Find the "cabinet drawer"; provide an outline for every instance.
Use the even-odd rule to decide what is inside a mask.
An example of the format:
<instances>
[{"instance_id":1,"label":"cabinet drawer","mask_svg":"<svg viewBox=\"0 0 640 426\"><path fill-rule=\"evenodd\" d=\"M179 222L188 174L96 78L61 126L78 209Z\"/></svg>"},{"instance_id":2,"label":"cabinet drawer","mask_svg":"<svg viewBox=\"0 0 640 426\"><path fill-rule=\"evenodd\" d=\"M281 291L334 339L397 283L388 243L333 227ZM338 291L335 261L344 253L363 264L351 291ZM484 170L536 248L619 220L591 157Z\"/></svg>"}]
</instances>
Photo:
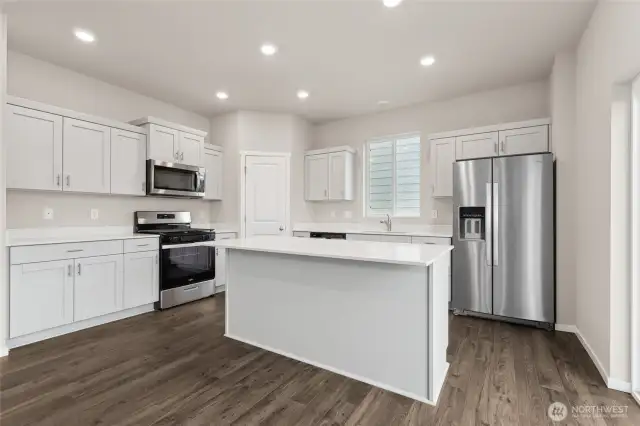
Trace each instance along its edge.
<instances>
[{"instance_id":1,"label":"cabinet drawer","mask_svg":"<svg viewBox=\"0 0 640 426\"><path fill-rule=\"evenodd\" d=\"M304 231L294 231L293 234L294 237L309 238L310 236L310 232Z\"/></svg>"},{"instance_id":2,"label":"cabinet drawer","mask_svg":"<svg viewBox=\"0 0 640 426\"><path fill-rule=\"evenodd\" d=\"M41 245L14 247L10 248L10 261L12 265L19 264L79 258L117 254L123 253L123 240L113 240L111 241L103 241L72 243Z\"/></svg>"},{"instance_id":3,"label":"cabinet drawer","mask_svg":"<svg viewBox=\"0 0 640 426\"><path fill-rule=\"evenodd\" d=\"M145 238L143 239L130 239L124 240L124 253L130 253L148 251L159 250L159 243L158 238Z\"/></svg>"},{"instance_id":4,"label":"cabinet drawer","mask_svg":"<svg viewBox=\"0 0 640 426\"><path fill-rule=\"evenodd\" d=\"M414 244L426 244L447 245L451 245L451 239L449 238L437 237L412 237L412 241L410 241Z\"/></svg>"}]
</instances>

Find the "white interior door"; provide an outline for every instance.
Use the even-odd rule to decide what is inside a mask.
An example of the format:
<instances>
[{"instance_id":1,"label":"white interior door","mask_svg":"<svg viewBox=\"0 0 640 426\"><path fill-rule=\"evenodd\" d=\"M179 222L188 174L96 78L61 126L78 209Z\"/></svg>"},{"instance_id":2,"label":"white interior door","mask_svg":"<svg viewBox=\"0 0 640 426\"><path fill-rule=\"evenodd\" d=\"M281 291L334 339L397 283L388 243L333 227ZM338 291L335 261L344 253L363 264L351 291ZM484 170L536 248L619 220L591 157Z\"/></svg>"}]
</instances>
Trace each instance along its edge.
<instances>
[{"instance_id":1,"label":"white interior door","mask_svg":"<svg viewBox=\"0 0 640 426\"><path fill-rule=\"evenodd\" d=\"M245 159L245 200L244 204L245 212L245 237L260 235L287 235L289 211L288 188L289 184L288 161L287 156L270 156L248 155Z\"/></svg>"}]
</instances>

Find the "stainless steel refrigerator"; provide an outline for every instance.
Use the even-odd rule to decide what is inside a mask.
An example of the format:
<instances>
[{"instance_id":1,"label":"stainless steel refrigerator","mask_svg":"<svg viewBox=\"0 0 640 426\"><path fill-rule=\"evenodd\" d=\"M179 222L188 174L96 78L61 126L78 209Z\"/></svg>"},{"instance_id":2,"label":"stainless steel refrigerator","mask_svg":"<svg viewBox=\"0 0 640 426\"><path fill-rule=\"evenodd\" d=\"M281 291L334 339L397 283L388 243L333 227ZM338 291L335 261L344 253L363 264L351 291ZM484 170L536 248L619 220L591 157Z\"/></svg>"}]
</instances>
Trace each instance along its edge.
<instances>
[{"instance_id":1,"label":"stainless steel refrigerator","mask_svg":"<svg viewBox=\"0 0 640 426\"><path fill-rule=\"evenodd\" d=\"M554 224L554 171L552 154L529 155L460 161L454 163L453 184L454 224L452 270L452 308L459 313L470 313L514 319L549 328L555 321Z\"/></svg>"}]
</instances>

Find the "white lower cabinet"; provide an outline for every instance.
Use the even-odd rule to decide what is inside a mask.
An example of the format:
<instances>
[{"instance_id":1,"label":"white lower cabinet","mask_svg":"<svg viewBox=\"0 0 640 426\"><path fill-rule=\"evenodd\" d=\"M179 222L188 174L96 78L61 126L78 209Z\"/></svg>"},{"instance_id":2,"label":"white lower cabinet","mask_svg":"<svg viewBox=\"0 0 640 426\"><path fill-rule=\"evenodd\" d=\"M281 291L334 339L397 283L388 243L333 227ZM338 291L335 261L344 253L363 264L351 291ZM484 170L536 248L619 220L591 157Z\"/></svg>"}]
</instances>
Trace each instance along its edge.
<instances>
[{"instance_id":1,"label":"white lower cabinet","mask_svg":"<svg viewBox=\"0 0 640 426\"><path fill-rule=\"evenodd\" d=\"M124 256L124 291L123 304L125 309L131 308L155 302L159 300L159 271L158 258L159 254L157 250L134 253L126 253Z\"/></svg>"},{"instance_id":2,"label":"white lower cabinet","mask_svg":"<svg viewBox=\"0 0 640 426\"><path fill-rule=\"evenodd\" d=\"M55 261L31 263L11 266L10 275L10 338L19 336L71 323L74 319L74 289L73 260L61 260Z\"/></svg>"},{"instance_id":3,"label":"white lower cabinet","mask_svg":"<svg viewBox=\"0 0 640 426\"><path fill-rule=\"evenodd\" d=\"M79 259L75 259L74 308L74 321L79 321L115 312L123 308L123 255L111 255Z\"/></svg>"},{"instance_id":4,"label":"white lower cabinet","mask_svg":"<svg viewBox=\"0 0 640 426\"><path fill-rule=\"evenodd\" d=\"M347 234L347 240L356 241L371 241L382 242L405 243L411 243L411 236L393 235L367 234Z\"/></svg>"}]
</instances>

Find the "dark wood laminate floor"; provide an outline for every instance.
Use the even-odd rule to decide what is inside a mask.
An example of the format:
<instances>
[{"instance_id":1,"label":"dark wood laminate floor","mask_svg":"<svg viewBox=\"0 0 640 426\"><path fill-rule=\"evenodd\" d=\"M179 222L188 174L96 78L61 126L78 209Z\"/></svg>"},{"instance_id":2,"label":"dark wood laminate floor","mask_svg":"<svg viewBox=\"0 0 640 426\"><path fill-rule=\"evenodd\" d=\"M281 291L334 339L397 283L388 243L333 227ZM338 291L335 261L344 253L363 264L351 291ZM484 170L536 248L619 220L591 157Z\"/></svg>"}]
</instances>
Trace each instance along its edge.
<instances>
[{"instance_id":1,"label":"dark wood laminate floor","mask_svg":"<svg viewBox=\"0 0 640 426\"><path fill-rule=\"evenodd\" d=\"M49 340L18 349L0 361L0 422L2 426L25 425L342 425L528 425L552 424L546 415L549 402L559 401L569 405L629 405L627 418L569 418L561 424L640 425L640 411L629 395L607 389L590 359L574 335L565 333L550 333L520 326L463 317L452 317L448 355L451 366L437 407L426 405L329 372L224 338L224 297L218 297L160 313L156 312Z\"/></svg>"}]
</instances>

